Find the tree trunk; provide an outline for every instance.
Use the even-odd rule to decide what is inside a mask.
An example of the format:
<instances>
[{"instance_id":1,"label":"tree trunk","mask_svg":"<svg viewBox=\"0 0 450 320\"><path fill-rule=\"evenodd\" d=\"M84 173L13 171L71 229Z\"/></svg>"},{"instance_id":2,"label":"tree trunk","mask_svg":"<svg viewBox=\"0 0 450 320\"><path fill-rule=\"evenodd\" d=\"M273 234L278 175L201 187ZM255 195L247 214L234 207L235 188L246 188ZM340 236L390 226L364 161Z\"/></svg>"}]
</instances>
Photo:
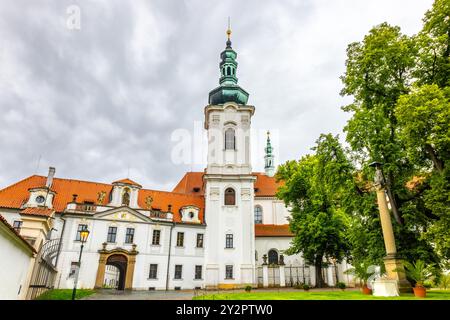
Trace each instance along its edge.
<instances>
[{"instance_id":1,"label":"tree trunk","mask_svg":"<svg viewBox=\"0 0 450 320\"><path fill-rule=\"evenodd\" d=\"M390 172L387 177L386 190L387 195L389 199L390 204L393 215L398 224L402 225L404 224L402 218L401 220L400 214L398 210L397 204L395 200L394 196L391 190L392 176Z\"/></svg>"},{"instance_id":2,"label":"tree trunk","mask_svg":"<svg viewBox=\"0 0 450 320\"><path fill-rule=\"evenodd\" d=\"M324 282L322 274L322 256L321 258L317 258L315 261L315 269L316 287L319 288L323 288L324 286Z\"/></svg>"},{"instance_id":3,"label":"tree trunk","mask_svg":"<svg viewBox=\"0 0 450 320\"><path fill-rule=\"evenodd\" d=\"M442 173L443 169L443 165L442 161L438 158L434 149L430 144L426 144L425 146L425 150L428 154L433 163L436 170L440 173Z\"/></svg>"}]
</instances>

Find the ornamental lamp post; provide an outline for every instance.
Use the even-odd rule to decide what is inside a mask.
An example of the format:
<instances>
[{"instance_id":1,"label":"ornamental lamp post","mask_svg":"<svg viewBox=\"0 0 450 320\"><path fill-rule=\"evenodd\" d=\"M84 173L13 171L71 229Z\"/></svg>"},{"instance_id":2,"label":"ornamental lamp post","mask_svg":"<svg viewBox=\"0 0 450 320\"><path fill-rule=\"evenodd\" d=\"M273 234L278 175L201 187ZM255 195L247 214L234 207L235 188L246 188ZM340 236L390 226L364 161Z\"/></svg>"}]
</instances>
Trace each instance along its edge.
<instances>
[{"instance_id":1,"label":"ornamental lamp post","mask_svg":"<svg viewBox=\"0 0 450 320\"><path fill-rule=\"evenodd\" d=\"M77 288L77 284L81 266L81 259L84 246L85 241L86 242L90 232L89 231L87 228L80 231L80 239L81 245L78 263L78 271L77 271L74 283L74 286L72 294L72 300L75 300L76 292Z\"/></svg>"},{"instance_id":2,"label":"ornamental lamp post","mask_svg":"<svg viewBox=\"0 0 450 320\"><path fill-rule=\"evenodd\" d=\"M381 224L386 253L384 260L385 267L388 279L396 281L400 292L411 292L411 286L406 278L402 261L398 256L395 241L391 218L386 197L386 184L382 169L383 164L379 162L372 162L369 166L375 168L374 186L376 191Z\"/></svg>"}]
</instances>

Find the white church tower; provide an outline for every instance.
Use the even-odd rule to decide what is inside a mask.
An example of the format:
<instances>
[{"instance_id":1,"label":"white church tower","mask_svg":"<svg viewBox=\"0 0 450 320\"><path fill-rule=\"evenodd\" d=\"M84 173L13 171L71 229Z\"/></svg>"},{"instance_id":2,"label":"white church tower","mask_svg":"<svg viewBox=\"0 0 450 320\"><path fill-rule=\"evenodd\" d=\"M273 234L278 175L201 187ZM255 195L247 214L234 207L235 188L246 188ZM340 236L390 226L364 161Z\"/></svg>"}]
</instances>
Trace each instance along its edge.
<instances>
[{"instance_id":1,"label":"white church tower","mask_svg":"<svg viewBox=\"0 0 450 320\"><path fill-rule=\"evenodd\" d=\"M229 27L227 31L228 38L225 49L221 54L220 70L221 74L220 85L209 93L209 103L205 108L205 127L208 133L208 150L206 174L204 175L205 185L206 240L205 259L205 288L233 288L256 284L255 263L255 243L253 210L254 204L254 184L255 178L252 174L250 151L250 133L251 119L255 110L254 106L247 105L249 94L237 84L238 80L236 76L237 64L236 60L237 54L232 48L230 39L231 31Z\"/></svg>"}]
</instances>

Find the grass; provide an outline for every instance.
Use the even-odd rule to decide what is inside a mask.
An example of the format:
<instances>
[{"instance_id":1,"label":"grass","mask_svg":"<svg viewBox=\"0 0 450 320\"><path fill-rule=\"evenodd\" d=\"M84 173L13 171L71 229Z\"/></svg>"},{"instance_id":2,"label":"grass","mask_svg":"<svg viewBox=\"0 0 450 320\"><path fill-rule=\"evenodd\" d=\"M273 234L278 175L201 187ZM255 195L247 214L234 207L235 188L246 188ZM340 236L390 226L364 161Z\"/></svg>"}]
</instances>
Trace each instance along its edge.
<instances>
[{"instance_id":1,"label":"grass","mask_svg":"<svg viewBox=\"0 0 450 320\"><path fill-rule=\"evenodd\" d=\"M36 300L71 300L72 296L72 289L52 289L54 290L49 290L37 297ZM87 296L91 295L96 292L95 291L90 289L77 289L76 296L77 300Z\"/></svg>"},{"instance_id":2,"label":"grass","mask_svg":"<svg viewBox=\"0 0 450 320\"><path fill-rule=\"evenodd\" d=\"M320 291L312 290L307 292L305 291L282 291L278 292L270 291L260 291L256 290L251 292L227 293L211 294L194 297L193 300L450 300L450 290L429 290L425 299L415 297L413 293L409 294L402 294L398 297L377 297L370 295L365 295L358 291L352 291L348 290L342 291Z\"/></svg>"}]
</instances>

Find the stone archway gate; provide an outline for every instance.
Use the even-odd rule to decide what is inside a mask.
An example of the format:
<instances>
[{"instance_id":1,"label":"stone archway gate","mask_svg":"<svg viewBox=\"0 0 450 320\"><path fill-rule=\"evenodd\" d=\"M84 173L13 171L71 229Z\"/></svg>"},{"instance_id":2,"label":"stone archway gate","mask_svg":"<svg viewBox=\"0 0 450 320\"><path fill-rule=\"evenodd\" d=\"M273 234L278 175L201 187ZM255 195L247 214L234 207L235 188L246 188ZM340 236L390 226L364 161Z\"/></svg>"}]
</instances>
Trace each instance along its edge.
<instances>
[{"instance_id":1,"label":"stone archway gate","mask_svg":"<svg viewBox=\"0 0 450 320\"><path fill-rule=\"evenodd\" d=\"M127 259L127 264L125 277L125 281L124 290L132 289L134 271L136 259L136 255L139 253L136 249L136 245L132 245L132 250L128 250L121 248L117 248L109 250L106 249L106 243L104 243L102 249L98 251L100 255L95 285L95 288L103 288L103 281L105 274L105 270L107 262L109 257L113 255L124 255Z\"/></svg>"}]
</instances>

